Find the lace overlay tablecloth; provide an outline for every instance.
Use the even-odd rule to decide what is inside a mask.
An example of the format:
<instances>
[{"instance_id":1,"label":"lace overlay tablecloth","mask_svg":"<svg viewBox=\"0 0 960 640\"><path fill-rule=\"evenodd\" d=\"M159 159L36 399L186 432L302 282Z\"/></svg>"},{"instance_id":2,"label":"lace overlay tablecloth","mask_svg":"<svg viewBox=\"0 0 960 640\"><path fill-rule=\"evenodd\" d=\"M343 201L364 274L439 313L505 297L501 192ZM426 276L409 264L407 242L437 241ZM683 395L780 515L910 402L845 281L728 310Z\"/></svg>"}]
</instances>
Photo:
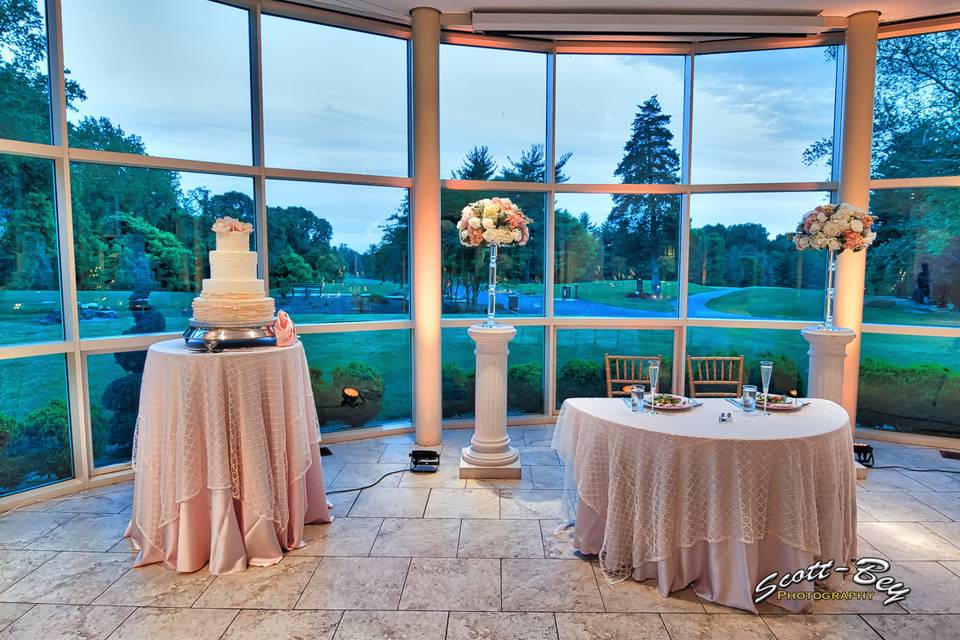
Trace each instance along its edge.
<instances>
[{"instance_id":1,"label":"lace overlay tablecloth","mask_svg":"<svg viewBox=\"0 0 960 640\"><path fill-rule=\"evenodd\" d=\"M248 564L269 564L280 560L282 551L300 546L304 521L330 521L319 459L319 430L305 355L300 343L288 347L233 350L212 354L187 349L182 339L153 344L148 353L142 383L133 459L135 472L134 509L128 534L141 549L139 564L162 561L179 570L197 570L196 563L210 561L210 572L223 573L243 568ZM189 544L185 538L209 533L209 540ZM208 558L195 557L204 542L210 548ZM177 553L177 546L190 546L190 558ZM210 512L209 522L203 522L205 510ZM221 544L229 550L223 554L216 547ZM274 546L267 529L276 534Z\"/></svg>"},{"instance_id":2,"label":"lace overlay tablecloth","mask_svg":"<svg viewBox=\"0 0 960 640\"><path fill-rule=\"evenodd\" d=\"M580 514L574 538L582 542L592 536L599 549L581 549L599 555L605 573L611 578L648 577L652 567L670 565L696 546L730 550L733 545L786 545L790 557L836 559L841 565L856 554L856 492L850 428L846 411L832 402L816 399L801 411L764 416L739 414L729 403L719 399L704 400L704 406L687 411L653 415L632 413L620 399L582 399L568 399L561 408L552 444L565 464L565 511L571 522ZM734 411L734 423L718 423L720 411Z\"/></svg>"}]
</instances>

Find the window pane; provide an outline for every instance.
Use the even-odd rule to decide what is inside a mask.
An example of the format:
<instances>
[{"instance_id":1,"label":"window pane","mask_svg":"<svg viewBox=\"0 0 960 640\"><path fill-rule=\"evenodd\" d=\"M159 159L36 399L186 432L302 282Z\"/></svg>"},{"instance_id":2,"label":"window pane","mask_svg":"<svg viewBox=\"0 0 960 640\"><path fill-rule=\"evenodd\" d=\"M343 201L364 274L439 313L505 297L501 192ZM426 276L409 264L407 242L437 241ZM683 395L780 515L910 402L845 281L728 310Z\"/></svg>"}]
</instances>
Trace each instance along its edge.
<instances>
[{"instance_id":1,"label":"window pane","mask_svg":"<svg viewBox=\"0 0 960 640\"><path fill-rule=\"evenodd\" d=\"M960 188L922 188L916 189L876 190L871 193L870 211L878 217L878 233L874 244L867 251L867 262L864 321L873 323L954 326L960 326Z\"/></svg>"},{"instance_id":2,"label":"window pane","mask_svg":"<svg viewBox=\"0 0 960 640\"><path fill-rule=\"evenodd\" d=\"M53 183L53 165L52 161L5 155L0 155L0 345L63 339L57 229Z\"/></svg>"},{"instance_id":3,"label":"window pane","mask_svg":"<svg viewBox=\"0 0 960 640\"><path fill-rule=\"evenodd\" d=\"M555 265L554 314L560 316L677 317L677 289L681 196L658 194L558 194L555 206Z\"/></svg>"},{"instance_id":4,"label":"window pane","mask_svg":"<svg viewBox=\"0 0 960 640\"><path fill-rule=\"evenodd\" d=\"M23 0L13 3L3 3L3 15L0 21L0 115L0 138L42 143L49 143L51 139L50 108L47 56L47 45L44 0ZM77 99L76 86L67 80L67 100L72 106Z\"/></svg>"},{"instance_id":5,"label":"window pane","mask_svg":"<svg viewBox=\"0 0 960 640\"><path fill-rule=\"evenodd\" d=\"M62 0L65 65L76 85L75 110L68 111L71 145L77 147L242 164L251 162L251 131L248 11L220 3L191 0L170 0L144 3L125 0Z\"/></svg>"},{"instance_id":6,"label":"window pane","mask_svg":"<svg viewBox=\"0 0 960 640\"><path fill-rule=\"evenodd\" d=\"M461 210L468 204L484 198L506 197L519 206L526 215L535 221L530 225L530 239L525 246L502 246L498 252L497 273L497 313L499 317L522 316L543 316L544 291L543 276L545 243L544 236L544 194L532 192L477 191L462 191L443 189L441 195L442 300L444 316L471 315L486 315L488 272L488 248L462 246L456 225L461 216Z\"/></svg>"},{"instance_id":7,"label":"window pane","mask_svg":"<svg viewBox=\"0 0 960 640\"><path fill-rule=\"evenodd\" d=\"M267 184L268 249L271 292L279 307L291 314L297 323L401 319L409 317L409 265L408 238L409 198L406 189L351 185L270 180Z\"/></svg>"},{"instance_id":8,"label":"window pane","mask_svg":"<svg viewBox=\"0 0 960 640\"><path fill-rule=\"evenodd\" d=\"M692 150L692 182L698 183L829 181L834 120L836 69L836 48L809 47L804 48L700 55L696 57L694 79Z\"/></svg>"},{"instance_id":9,"label":"window pane","mask_svg":"<svg viewBox=\"0 0 960 640\"><path fill-rule=\"evenodd\" d=\"M953 437L960 437L960 339L919 336L868 334L863 335L862 342L857 419L859 425L887 430Z\"/></svg>"},{"instance_id":10,"label":"window pane","mask_svg":"<svg viewBox=\"0 0 960 640\"><path fill-rule=\"evenodd\" d=\"M556 400L558 409L567 397L603 397L607 395L605 364L605 355L661 356L661 369L658 387L661 392L669 392L672 388L672 359L674 331L668 330L559 329L557 333L556 360L557 373Z\"/></svg>"},{"instance_id":11,"label":"window pane","mask_svg":"<svg viewBox=\"0 0 960 640\"><path fill-rule=\"evenodd\" d=\"M557 177L560 182L567 176L572 183L679 183L683 120L684 60L681 56L631 55L557 55L556 121L558 162L570 154Z\"/></svg>"},{"instance_id":12,"label":"window pane","mask_svg":"<svg viewBox=\"0 0 960 640\"><path fill-rule=\"evenodd\" d=\"M139 409L140 387L147 350L138 350L111 354L91 355L87 359L90 411L92 430L94 466L99 467L130 461L135 427Z\"/></svg>"},{"instance_id":13,"label":"window pane","mask_svg":"<svg viewBox=\"0 0 960 640\"><path fill-rule=\"evenodd\" d=\"M544 181L543 159L546 124L546 54L441 44L440 59L440 120L441 176L464 179L484 180L498 178L534 182Z\"/></svg>"},{"instance_id":14,"label":"window pane","mask_svg":"<svg viewBox=\"0 0 960 640\"><path fill-rule=\"evenodd\" d=\"M960 174L960 154L956 151L960 145L960 102L956 99L960 86L960 67L956 63L960 50L960 31L946 31L879 40L877 46L877 67L873 138L873 177L881 178L922 177Z\"/></svg>"},{"instance_id":15,"label":"window pane","mask_svg":"<svg viewBox=\"0 0 960 640\"><path fill-rule=\"evenodd\" d=\"M544 327L519 326L515 337L508 345L507 409L509 415L534 414L543 414L544 397L543 393ZM476 344L468 334L466 327L442 329L442 347L443 369L442 373L443 419L474 417L476 362L475 350Z\"/></svg>"},{"instance_id":16,"label":"window pane","mask_svg":"<svg viewBox=\"0 0 960 640\"><path fill-rule=\"evenodd\" d=\"M744 384L756 384L762 390L759 361L772 359L774 366L770 388L771 393L787 394L795 391L801 397L805 395L808 369L808 343L797 330L735 329L689 327L687 331L687 356L716 356L743 355L745 359Z\"/></svg>"},{"instance_id":17,"label":"window pane","mask_svg":"<svg viewBox=\"0 0 960 640\"><path fill-rule=\"evenodd\" d=\"M321 427L324 432L391 423L410 423L412 412L410 332L406 330L392 330L301 335L310 369L311 381ZM362 402L355 405L344 403L343 392L344 387L353 387L361 392Z\"/></svg>"},{"instance_id":18,"label":"window pane","mask_svg":"<svg viewBox=\"0 0 960 640\"><path fill-rule=\"evenodd\" d=\"M266 15L262 19L264 107L266 162L268 166L357 173L404 176L408 175L407 152L407 43L403 40Z\"/></svg>"},{"instance_id":19,"label":"window pane","mask_svg":"<svg viewBox=\"0 0 960 640\"><path fill-rule=\"evenodd\" d=\"M73 477L65 362L64 355L54 355L0 361L0 381L30 381L30 384L0 384L0 496L56 482Z\"/></svg>"},{"instance_id":20,"label":"window pane","mask_svg":"<svg viewBox=\"0 0 960 640\"><path fill-rule=\"evenodd\" d=\"M252 181L248 178L72 162L71 173L75 254L81 337L86 338L114 335L181 331L190 317L192 300L200 292L202 279L209 276L208 251L215 249L215 236L210 229L215 219L227 215L253 223Z\"/></svg>"},{"instance_id":21,"label":"window pane","mask_svg":"<svg viewBox=\"0 0 960 640\"><path fill-rule=\"evenodd\" d=\"M691 224L688 311L689 317L740 318L746 317L801 320L822 320L826 254L822 251L798 251L789 237L804 213L829 200L829 194L822 192L803 193L699 194L691 196Z\"/></svg>"}]
</instances>

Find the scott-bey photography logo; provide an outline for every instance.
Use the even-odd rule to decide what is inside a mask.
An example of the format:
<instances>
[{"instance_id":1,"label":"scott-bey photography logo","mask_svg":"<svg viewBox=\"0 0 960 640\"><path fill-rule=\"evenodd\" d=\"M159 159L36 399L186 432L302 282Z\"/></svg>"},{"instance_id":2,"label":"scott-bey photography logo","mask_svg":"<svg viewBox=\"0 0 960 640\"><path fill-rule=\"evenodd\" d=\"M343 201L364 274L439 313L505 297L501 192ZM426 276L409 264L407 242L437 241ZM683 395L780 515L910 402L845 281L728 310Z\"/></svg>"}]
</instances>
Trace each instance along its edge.
<instances>
[{"instance_id":1,"label":"scott-bey photography logo","mask_svg":"<svg viewBox=\"0 0 960 640\"><path fill-rule=\"evenodd\" d=\"M759 604L775 595L776 599L799 600L842 600L873 599L875 593L885 594L884 606L904 600L911 589L894 577L886 574L890 569L891 563L881 558L864 557L854 561L850 566L837 566L834 560L823 562L819 561L790 573L773 572L761 579L755 587L755 603ZM862 591L819 591L814 588L815 583L826 581L833 573L850 574L854 584L873 587L876 592ZM789 587L805 582L811 583L810 591L798 590L789 591Z\"/></svg>"}]
</instances>

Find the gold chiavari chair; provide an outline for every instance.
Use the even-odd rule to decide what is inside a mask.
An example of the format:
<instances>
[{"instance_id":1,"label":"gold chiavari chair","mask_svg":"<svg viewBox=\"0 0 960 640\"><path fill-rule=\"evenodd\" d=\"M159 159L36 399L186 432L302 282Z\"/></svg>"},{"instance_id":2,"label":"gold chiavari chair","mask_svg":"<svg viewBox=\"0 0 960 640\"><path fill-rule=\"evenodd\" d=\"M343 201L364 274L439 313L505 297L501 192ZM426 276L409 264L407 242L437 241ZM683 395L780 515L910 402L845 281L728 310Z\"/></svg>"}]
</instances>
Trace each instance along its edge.
<instances>
[{"instance_id":1,"label":"gold chiavari chair","mask_svg":"<svg viewBox=\"0 0 960 640\"><path fill-rule=\"evenodd\" d=\"M649 376L648 361L655 360L659 366L661 362L661 356L630 356L605 354L605 362L607 389L607 397L621 397L630 395L629 387L635 384L649 385L650 381ZM662 368L660 379L663 379Z\"/></svg>"},{"instance_id":2,"label":"gold chiavari chair","mask_svg":"<svg viewBox=\"0 0 960 640\"><path fill-rule=\"evenodd\" d=\"M744 356L688 356L687 360L688 368L688 380L691 397L740 397L742 391L744 362Z\"/></svg>"}]
</instances>

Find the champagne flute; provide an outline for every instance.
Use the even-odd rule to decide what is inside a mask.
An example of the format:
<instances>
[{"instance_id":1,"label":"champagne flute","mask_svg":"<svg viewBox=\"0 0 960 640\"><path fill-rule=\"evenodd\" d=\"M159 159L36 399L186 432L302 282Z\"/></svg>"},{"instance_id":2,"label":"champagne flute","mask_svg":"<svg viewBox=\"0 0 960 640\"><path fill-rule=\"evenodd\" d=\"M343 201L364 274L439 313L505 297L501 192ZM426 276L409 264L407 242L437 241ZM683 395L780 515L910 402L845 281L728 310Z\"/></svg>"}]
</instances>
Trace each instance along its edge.
<instances>
[{"instance_id":1,"label":"champagne flute","mask_svg":"<svg viewBox=\"0 0 960 640\"><path fill-rule=\"evenodd\" d=\"M658 381L659 377L660 365L658 360L648 360L648 373L650 381L651 395L651 403L650 410L646 413L653 415L657 413L655 410L655 404L658 387Z\"/></svg>"},{"instance_id":2,"label":"champagne flute","mask_svg":"<svg viewBox=\"0 0 960 640\"><path fill-rule=\"evenodd\" d=\"M761 373L764 398L764 402L763 411L764 415L769 415L767 411L768 396L773 367L773 362L771 361L765 360L760 362Z\"/></svg>"}]
</instances>

